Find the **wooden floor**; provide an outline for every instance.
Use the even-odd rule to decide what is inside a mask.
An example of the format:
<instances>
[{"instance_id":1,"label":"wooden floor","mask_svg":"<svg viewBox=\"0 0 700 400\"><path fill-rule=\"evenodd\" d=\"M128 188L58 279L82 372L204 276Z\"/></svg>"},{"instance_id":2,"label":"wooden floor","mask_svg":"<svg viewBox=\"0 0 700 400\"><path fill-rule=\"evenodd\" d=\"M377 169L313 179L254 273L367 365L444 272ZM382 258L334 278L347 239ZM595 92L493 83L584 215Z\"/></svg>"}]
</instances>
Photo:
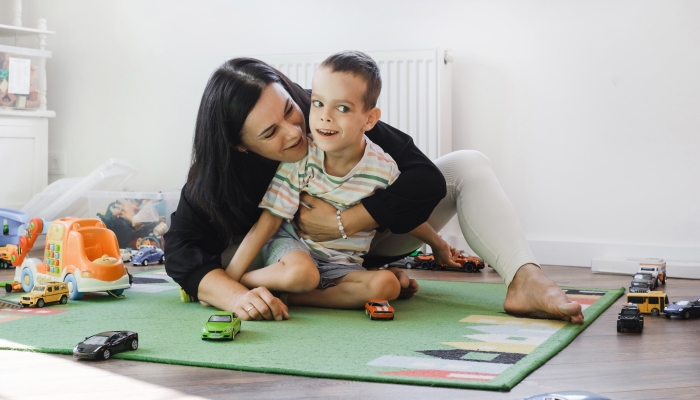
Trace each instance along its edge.
<instances>
[{"instance_id":1,"label":"wooden floor","mask_svg":"<svg viewBox=\"0 0 700 400\"><path fill-rule=\"evenodd\" d=\"M7 384L0 385L0 399L24 399L44 397L43 389L24 390L22 396L5 388L36 387L37 369L47 372L41 380L51 388L53 382L61 388L70 387L70 398L195 398L220 399L245 397L251 399L324 398L399 399L430 398L519 399L546 392L570 390L584 390L606 395L614 399L695 399L700 391L700 319L680 320L646 316L643 334L616 332L616 318L623 301L623 296L565 349L507 393L359 382L169 365L112 359L108 362L77 362L69 356L43 355L24 352L0 351L0 382L7 378ZM593 274L588 268L544 266L544 271L560 285L600 288L628 287L631 277ZM480 282L501 282L500 278L491 268L481 273L441 272L408 270L412 278ZM700 297L700 281L669 278L665 288L671 301ZM0 281L12 280L13 270L0 270ZM384 338L389 344L400 339Z\"/></svg>"}]
</instances>

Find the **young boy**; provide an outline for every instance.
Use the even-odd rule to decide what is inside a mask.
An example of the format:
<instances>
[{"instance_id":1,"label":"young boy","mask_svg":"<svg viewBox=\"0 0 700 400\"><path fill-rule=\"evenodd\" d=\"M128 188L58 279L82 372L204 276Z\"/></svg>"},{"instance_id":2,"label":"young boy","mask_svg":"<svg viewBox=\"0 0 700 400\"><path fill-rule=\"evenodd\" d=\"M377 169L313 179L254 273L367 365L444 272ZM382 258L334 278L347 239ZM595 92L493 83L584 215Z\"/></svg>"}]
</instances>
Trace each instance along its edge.
<instances>
[{"instance_id":1,"label":"young boy","mask_svg":"<svg viewBox=\"0 0 700 400\"><path fill-rule=\"evenodd\" d=\"M360 52L348 51L332 55L323 62L315 73L312 83L311 108L308 122L313 140L309 145L307 156L296 163L281 163L259 207L266 209L238 248L225 272L248 287L264 286L269 289L289 292L288 303L293 305L298 302L333 308L359 308L371 299L395 300L399 295L400 285L395 275L389 270L369 271L362 267L362 255L367 252L375 232L359 232L352 235L345 235L340 212L357 204L376 190L390 186L399 175L397 165L391 157L363 134L380 120L381 111L375 106L382 86L378 67L370 57ZM325 242L314 242L308 239L299 239L290 221L300 205L299 196L301 190L332 204L338 209L337 216L341 238ZM452 259L455 250L449 247L426 222L408 233L431 245L438 262L456 266ZM307 276L284 277L284 265L303 264L309 267ZM247 272L246 270L261 249L270 267Z\"/></svg>"}]
</instances>

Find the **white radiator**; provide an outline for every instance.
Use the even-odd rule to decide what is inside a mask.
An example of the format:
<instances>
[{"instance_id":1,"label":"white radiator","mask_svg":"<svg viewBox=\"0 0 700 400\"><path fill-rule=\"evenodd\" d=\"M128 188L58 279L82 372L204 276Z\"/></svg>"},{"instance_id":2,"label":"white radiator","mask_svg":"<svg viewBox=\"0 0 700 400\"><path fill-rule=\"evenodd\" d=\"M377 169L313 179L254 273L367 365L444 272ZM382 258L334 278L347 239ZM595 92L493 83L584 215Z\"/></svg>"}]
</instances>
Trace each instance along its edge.
<instances>
[{"instance_id":1,"label":"white radiator","mask_svg":"<svg viewBox=\"0 0 700 400\"><path fill-rule=\"evenodd\" d=\"M429 50L367 52L379 65L382 78L382 90L377 106L383 111L381 120L410 135L416 144L429 158L434 159L452 151L451 128L451 109L452 105L451 92L451 55L446 51L435 49ZM266 62L286 75L293 81L310 90L313 75L316 68L330 53L316 54L263 55L251 56Z\"/></svg>"}]
</instances>

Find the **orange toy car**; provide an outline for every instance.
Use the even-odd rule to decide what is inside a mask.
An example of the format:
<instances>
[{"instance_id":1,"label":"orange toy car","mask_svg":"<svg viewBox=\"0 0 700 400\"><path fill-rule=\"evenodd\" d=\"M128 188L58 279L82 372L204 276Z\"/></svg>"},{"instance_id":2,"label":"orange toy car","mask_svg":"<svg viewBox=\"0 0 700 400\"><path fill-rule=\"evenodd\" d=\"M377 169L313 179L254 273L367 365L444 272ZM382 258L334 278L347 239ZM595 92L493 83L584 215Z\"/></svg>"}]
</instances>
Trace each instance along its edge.
<instances>
[{"instance_id":1,"label":"orange toy car","mask_svg":"<svg viewBox=\"0 0 700 400\"><path fill-rule=\"evenodd\" d=\"M20 291L24 291L21 283L17 281L9 283L5 283L5 289L7 293L10 293L14 291L18 292Z\"/></svg>"},{"instance_id":2,"label":"orange toy car","mask_svg":"<svg viewBox=\"0 0 700 400\"><path fill-rule=\"evenodd\" d=\"M441 270L439 269L460 270L468 272L477 272L485 267L484 261L480 258L476 256L471 256L461 253L454 262L460 264L461 268L455 268L444 265L441 265L436 262L432 254L420 254L414 258L414 265L422 269Z\"/></svg>"},{"instance_id":3,"label":"orange toy car","mask_svg":"<svg viewBox=\"0 0 700 400\"><path fill-rule=\"evenodd\" d=\"M394 308L389 304L387 300L371 300L365 304L365 308L366 314L369 316L370 320L380 319L389 320L394 320Z\"/></svg>"}]
</instances>

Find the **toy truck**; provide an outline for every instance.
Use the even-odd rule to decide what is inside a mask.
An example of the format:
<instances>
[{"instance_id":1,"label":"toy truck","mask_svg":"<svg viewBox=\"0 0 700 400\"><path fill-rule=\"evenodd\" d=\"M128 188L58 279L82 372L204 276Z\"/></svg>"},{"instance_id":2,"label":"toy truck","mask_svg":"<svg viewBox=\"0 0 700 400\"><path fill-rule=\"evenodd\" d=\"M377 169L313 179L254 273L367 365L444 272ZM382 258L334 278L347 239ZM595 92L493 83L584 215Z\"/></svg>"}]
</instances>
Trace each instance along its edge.
<instances>
[{"instance_id":1,"label":"toy truck","mask_svg":"<svg viewBox=\"0 0 700 400\"><path fill-rule=\"evenodd\" d=\"M636 331L637 333L641 333L643 329L644 322L644 318L636 304L632 303L624 305L621 311L618 315L617 322L617 332L622 332L628 330Z\"/></svg>"},{"instance_id":2,"label":"toy truck","mask_svg":"<svg viewBox=\"0 0 700 400\"><path fill-rule=\"evenodd\" d=\"M116 296L120 296L126 288L130 287L129 276L121 258L116 236L112 231L107 229L100 219L71 217L58 219L52 222L47 231L43 260L32 258L26 259L15 271L15 280L21 283L25 292L31 292L34 285L61 282L67 283L70 300L78 300L87 292L107 291Z\"/></svg>"},{"instance_id":3,"label":"toy truck","mask_svg":"<svg viewBox=\"0 0 700 400\"><path fill-rule=\"evenodd\" d=\"M441 265L436 262L432 254L420 254L414 257L413 265L423 269L439 270L441 269L458 270L462 270L468 272L477 272L485 267L485 265L482 259L475 256L471 256L461 253L455 262L460 264L460 268L455 268L444 265Z\"/></svg>"},{"instance_id":4,"label":"toy truck","mask_svg":"<svg viewBox=\"0 0 700 400\"><path fill-rule=\"evenodd\" d=\"M667 276L666 275L666 265L665 261L660 263L650 264L640 264L640 267L638 273L646 273L651 274L655 284L654 287L657 287L660 283L665 285Z\"/></svg>"}]
</instances>

